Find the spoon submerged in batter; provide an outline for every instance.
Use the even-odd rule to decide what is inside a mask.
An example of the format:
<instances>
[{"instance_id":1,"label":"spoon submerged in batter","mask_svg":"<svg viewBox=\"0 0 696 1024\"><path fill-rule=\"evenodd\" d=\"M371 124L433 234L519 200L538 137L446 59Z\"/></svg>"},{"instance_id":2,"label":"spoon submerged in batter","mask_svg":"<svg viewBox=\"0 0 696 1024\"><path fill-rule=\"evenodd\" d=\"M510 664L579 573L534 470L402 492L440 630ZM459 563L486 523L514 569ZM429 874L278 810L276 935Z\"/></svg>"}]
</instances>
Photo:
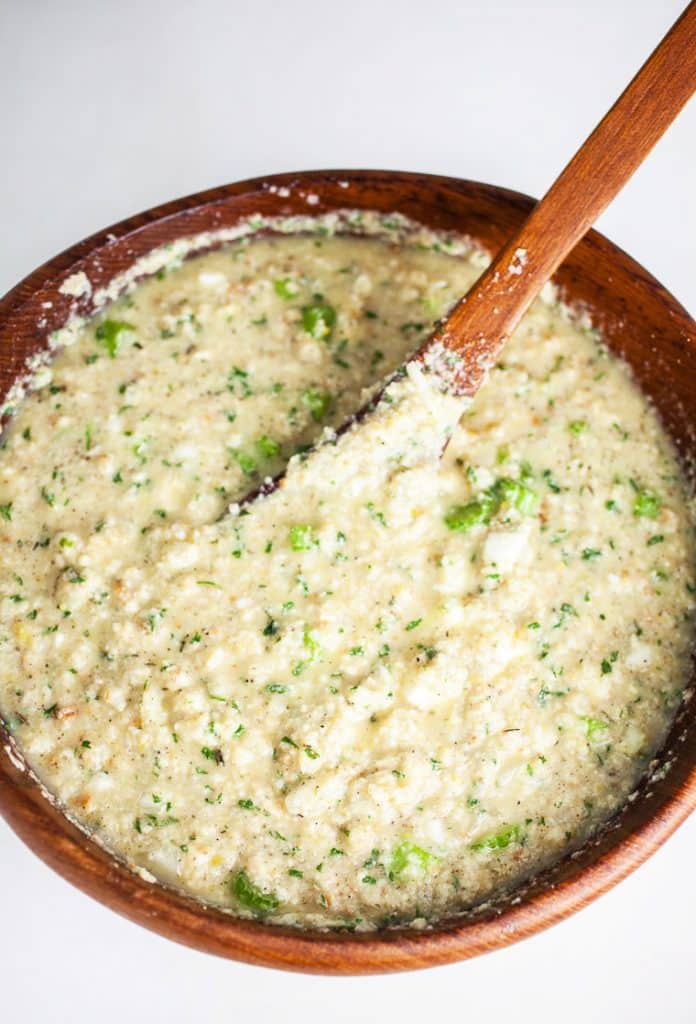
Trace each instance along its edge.
<instances>
[{"instance_id":1,"label":"spoon submerged in batter","mask_svg":"<svg viewBox=\"0 0 696 1024\"><path fill-rule=\"evenodd\" d=\"M436 415L431 401L430 418L441 447L463 410L462 399L472 400L518 323L554 272L632 175L696 90L696 0L692 1L594 131L589 136L536 207L465 296L454 307L430 338L390 381L406 373L411 382L418 382L419 393L425 396L424 378L442 395L459 400L442 403ZM388 386L340 430L340 434L364 421L366 413L396 398ZM245 499L245 503L274 490L285 479L284 475L267 481ZM404 407L407 418L414 414L409 401ZM434 447L423 438L422 453Z\"/></svg>"}]
</instances>

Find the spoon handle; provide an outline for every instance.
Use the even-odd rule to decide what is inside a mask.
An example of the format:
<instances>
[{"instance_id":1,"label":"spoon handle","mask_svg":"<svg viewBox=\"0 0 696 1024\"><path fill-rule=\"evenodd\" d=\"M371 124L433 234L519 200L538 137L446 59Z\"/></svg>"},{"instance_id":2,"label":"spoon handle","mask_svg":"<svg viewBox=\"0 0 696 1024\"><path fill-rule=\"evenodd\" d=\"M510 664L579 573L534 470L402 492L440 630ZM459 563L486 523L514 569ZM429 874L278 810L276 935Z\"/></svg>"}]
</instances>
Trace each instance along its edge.
<instances>
[{"instance_id":1,"label":"spoon handle","mask_svg":"<svg viewBox=\"0 0 696 1024\"><path fill-rule=\"evenodd\" d=\"M447 380L450 390L473 397L506 341L536 296L558 266L626 183L696 89L696 0L692 1L605 116L515 234L415 358L427 360L444 347L458 356Z\"/></svg>"}]
</instances>

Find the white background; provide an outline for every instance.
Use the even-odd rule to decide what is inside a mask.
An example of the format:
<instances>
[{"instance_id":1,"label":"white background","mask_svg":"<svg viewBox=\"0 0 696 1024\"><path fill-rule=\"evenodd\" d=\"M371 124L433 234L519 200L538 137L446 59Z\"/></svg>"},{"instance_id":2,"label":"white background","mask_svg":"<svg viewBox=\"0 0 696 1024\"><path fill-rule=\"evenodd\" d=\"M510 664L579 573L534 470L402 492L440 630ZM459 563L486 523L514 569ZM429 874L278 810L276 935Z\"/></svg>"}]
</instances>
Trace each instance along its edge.
<instances>
[{"instance_id":1,"label":"white background","mask_svg":"<svg viewBox=\"0 0 696 1024\"><path fill-rule=\"evenodd\" d=\"M343 0L254 0L120 0L0 0L0 294L52 254L91 232L155 203L231 180L285 170L327 167L383 167L437 172L484 180L540 195L681 10L683 0L458 0ZM188 1022L241 1019L263 1022L426 1021L436 1013L488 1024L513 1019L524 1024L696 1022L693 970L696 965L695 890L696 820L692 820L639 872L587 910L540 936L473 962L404 976L341 980L287 975L220 961L169 943L104 910L51 873L1 824L0 1018L54 1024L79 1020ZM602 230L648 267L688 308L696 306L696 108L685 112L600 223Z\"/></svg>"}]
</instances>

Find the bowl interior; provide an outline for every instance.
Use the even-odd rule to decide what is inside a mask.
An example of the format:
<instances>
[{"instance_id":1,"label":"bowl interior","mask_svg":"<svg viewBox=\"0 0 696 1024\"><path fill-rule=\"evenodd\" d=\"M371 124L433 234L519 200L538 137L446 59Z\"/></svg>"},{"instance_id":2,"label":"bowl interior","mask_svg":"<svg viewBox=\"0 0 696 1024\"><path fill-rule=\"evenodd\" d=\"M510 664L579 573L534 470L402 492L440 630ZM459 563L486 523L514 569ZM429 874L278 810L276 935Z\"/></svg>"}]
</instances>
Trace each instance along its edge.
<instances>
[{"instance_id":1,"label":"bowl interior","mask_svg":"<svg viewBox=\"0 0 696 1024\"><path fill-rule=\"evenodd\" d=\"M23 762L7 731L0 725L0 810L15 830L39 856L84 891L132 919L177 940L219 955L279 967L330 973L364 973L413 968L465 958L520 939L580 908L627 874L660 845L696 805L696 709L687 703L679 712L665 746L632 801L586 846L517 890L484 907L421 932L397 930L374 934L305 932L241 920L137 875L91 840L56 807ZM47 350L50 336L72 315L89 315L95 308L94 294L153 249L181 238L233 227L249 217L313 215L344 209L361 209L403 214L430 227L465 234L494 252L526 216L534 201L519 194L481 184L438 177L390 172L356 171L289 174L226 186L147 211L76 245L37 270L0 301L0 394L2 401L25 370L27 357ZM696 330L686 312L648 273L599 234L590 231L554 277L566 302L585 308L609 345L632 365L637 380L656 405L689 473L696 462ZM91 290L77 296L60 290L62 283L81 270L91 282Z\"/></svg>"}]
</instances>

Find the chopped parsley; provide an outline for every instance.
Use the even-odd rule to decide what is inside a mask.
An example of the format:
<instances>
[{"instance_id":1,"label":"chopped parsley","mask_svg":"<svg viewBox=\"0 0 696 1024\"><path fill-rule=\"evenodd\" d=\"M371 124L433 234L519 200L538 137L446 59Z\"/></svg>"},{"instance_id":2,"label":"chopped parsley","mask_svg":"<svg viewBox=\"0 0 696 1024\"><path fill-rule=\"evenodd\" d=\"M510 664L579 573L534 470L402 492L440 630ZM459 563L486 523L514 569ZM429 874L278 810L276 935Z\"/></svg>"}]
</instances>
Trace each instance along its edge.
<instances>
[{"instance_id":1,"label":"chopped parsley","mask_svg":"<svg viewBox=\"0 0 696 1024\"><path fill-rule=\"evenodd\" d=\"M239 904L247 909L263 914L270 912L278 907L279 901L275 894L261 889L255 885L244 871L238 871L231 880L231 890L233 896Z\"/></svg>"}]
</instances>

